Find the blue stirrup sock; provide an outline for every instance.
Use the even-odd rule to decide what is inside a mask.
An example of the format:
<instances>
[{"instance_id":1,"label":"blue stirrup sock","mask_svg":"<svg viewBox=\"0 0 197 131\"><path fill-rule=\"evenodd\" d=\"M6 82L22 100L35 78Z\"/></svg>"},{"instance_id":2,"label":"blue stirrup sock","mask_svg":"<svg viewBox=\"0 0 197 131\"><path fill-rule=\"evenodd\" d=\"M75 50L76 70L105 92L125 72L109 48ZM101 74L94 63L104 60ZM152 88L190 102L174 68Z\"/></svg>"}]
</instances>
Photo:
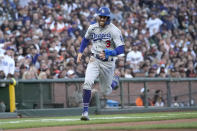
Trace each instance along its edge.
<instances>
[{"instance_id":1,"label":"blue stirrup sock","mask_svg":"<svg viewBox=\"0 0 197 131\"><path fill-rule=\"evenodd\" d=\"M83 89L83 104L84 108L83 106L83 112L87 111L88 113L88 109L91 96L91 90L89 90Z\"/></svg>"},{"instance_id":2,"label":"blue stirrup sock","mask_svg":"<svg viewBox=\"0 0 197 131\"><path fill-rule=\"evenodd\" d=\"M119 85L119 76L114 76L114 78L113 78L111 86L113 90L117 89Z\"/></svg>"},{"instance_id":3,"label":"blue stirrup sock","mask_svg":"<svg viewBox=\"0 0 197 131\"><path fill-rule=\"evenodd\" d=\"M117 87L118 83L117 82L113 80L111 86L114 91L115 87Z\"/></svg>"}]
</instances>

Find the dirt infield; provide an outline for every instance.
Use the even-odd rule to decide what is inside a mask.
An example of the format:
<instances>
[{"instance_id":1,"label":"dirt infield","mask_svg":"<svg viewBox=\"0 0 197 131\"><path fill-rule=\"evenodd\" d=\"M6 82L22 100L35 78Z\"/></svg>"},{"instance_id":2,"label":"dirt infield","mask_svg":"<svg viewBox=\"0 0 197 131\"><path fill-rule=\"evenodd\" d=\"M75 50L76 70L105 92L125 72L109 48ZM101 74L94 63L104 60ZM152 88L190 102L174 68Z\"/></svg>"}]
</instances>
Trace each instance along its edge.
<instances>
[{"instance_id":1,"label":"dirt infield","mask_svg":"<svg viewBox=\"0 0 197 131\"><path fill-rule=\"evenodd\" d=\"M77 129L88 128L102 127L107 127L124 126L128 126L143 125L147 125L160 124L177 123L188 122L192 122L197 121L197 118L193 119L186 119L170 120L154 121L135 122L118 123L102 124L98 124L84 125L68 126L52 127L48 127L34 128L22 129L8 130L5 131L69 131L73 129ZM161 129L158 131L191 131L196 131L196 129ZM142 130L145 131L157 131L159 130L158 129L154 130L150 129L152 130ZM133 130L132 130L130 131L135 131ZM120 131L119 129L118 131ZM126 131L125 129L124 131Z\"/></svg>"}]
</instances>

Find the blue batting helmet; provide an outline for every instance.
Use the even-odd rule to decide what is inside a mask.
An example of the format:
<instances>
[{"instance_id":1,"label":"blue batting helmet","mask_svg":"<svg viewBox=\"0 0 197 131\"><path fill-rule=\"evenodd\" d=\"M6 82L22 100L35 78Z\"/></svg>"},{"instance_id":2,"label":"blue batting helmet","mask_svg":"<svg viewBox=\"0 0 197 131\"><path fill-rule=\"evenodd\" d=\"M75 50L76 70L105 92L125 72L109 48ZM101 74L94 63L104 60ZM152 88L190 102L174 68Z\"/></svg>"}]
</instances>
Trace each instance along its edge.
<instances>
[{"instance_id":1,"label":"blue batting helmet","mask_svg":"<svg viewBox=\"0 0 197 131\"><path fill-rule=\"evenodd\" d=\"M99 7L98 14L100 16L105 16L110 17L110 9L107 7L101 7L100 9Z\"/></svg>"},{"instance_id":2,"label":"blue batting helmet","mask_svg":"<svg viewBox=\"0 0 197 131\"><path fill-rule=\"evenodd\" d=\"M99 7L98 13L97 11L98 16L105 16L109 17L109 18L106 23L107 24L111 23L110 22L110 15L111 17L110 9L107 7L101 7L100 9Z\"/></svg>"}]
</instances>

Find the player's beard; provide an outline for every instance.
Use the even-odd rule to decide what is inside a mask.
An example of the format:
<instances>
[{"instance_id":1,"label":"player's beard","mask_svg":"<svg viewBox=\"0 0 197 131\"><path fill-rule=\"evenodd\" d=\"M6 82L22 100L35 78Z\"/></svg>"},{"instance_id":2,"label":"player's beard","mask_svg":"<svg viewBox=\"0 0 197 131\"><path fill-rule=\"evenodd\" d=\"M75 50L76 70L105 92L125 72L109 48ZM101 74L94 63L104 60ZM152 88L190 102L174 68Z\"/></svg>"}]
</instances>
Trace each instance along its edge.
<instances>
[{"instance_id":1,"label":"player's beard","mask_svg":"<svg viewBox=\"0 0 197 131\"><path fill-rule=\"evenodd\" d=\"M108 18L106 16L104 17L105 16L100 16L98 20L99 26L103 28L105 27L106 23Z\"/></svg>"},{"instance_id":2,"label":"player's beard","mask_svg":"<svg viewBox=\"0 0 197 131\"><path fill-rule=\"evenodd\" d=\"M99 21L99 26L104 27L105 25L105 21Z\"/></svg>"}]
</instances>

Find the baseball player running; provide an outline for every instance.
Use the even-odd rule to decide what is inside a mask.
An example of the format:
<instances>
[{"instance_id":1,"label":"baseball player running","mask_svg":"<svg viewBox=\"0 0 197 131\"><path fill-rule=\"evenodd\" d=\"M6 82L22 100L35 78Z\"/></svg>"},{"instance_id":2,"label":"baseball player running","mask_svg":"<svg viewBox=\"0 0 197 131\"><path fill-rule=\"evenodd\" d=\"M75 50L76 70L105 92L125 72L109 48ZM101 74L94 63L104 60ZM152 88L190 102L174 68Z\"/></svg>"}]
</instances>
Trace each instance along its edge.
<instances>
[{"instance_id":1,"label":"baseball player running","mask_svg":"<svg viewBox=\"0 0 197 131\"><path fill-rule=\"evenodd\" d=\"M83 111L82 115L81 120L89 120L88 113L88 109L91 96L91 89L97 77L99 77L99 82L101 90L101 92L105 95L107 95L111 93L113 88L118 85L117 81L113 81L114 72L115 68L115 60L114 58L118 55L124 53L124 44L121 32L115 25L110 22L110 9L106 7L101 7L98 11L98 18L97 23L90 25L81 43L79 51L77 58L77 62L78 64L81 60L82 54L85 48L86 48L90 41L92 42L92 46L91 51L92 55L88 64L86 71L85 77L85 81L83 85Z\"/></svg>"}]
</instances>

